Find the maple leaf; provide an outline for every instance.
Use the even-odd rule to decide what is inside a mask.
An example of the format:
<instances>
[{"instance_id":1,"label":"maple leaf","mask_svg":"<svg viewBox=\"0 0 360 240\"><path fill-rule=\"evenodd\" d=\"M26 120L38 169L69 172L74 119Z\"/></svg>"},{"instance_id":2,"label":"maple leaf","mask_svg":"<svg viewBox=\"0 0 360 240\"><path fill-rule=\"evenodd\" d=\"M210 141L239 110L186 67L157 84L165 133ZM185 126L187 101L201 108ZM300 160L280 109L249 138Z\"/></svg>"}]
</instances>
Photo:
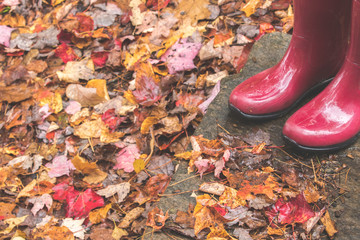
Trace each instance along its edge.
<instances>
[{"instance_id":1,"label":"maple leaf","mask_svg":"<svg viewBox=\"0 0 360 240\"><path fill-rule=\"evenodd\" d=\"M203 173L204 173L213 169L213 165L209 162L211 161L207 159L198 159L200 160L196 160L194 164L196 167L198 171L198 172L202 178Z\"/></svg>"},{"instance_id":2,"label":"maple leaf","mask_svg":"<svg viewBox=\"0 0 360 240\"><path fill-rule=\"evenodd\" d=\"M103 52L92 52L91 57L91 58L93 61L95 66L100 67L104 67L108 58L109 54L109 52L101 51Z\"/></svg>"},{"instance_id":3,"label":"maple leaf","mask_svg":"<svg viewBox=\"0 0 360 240\"><path fill-rule=\"evenodd\" d=\"M133 164L136 158L138 158L140 155L140 151L137 146L136 144L131 144L121 150L117 155L116 162L117 160L117 164L114 167L114 169L124 169L125 172L130 172L134 171L134 167Z\"/></svg>"},{"instance_id":4,"label":"maple leaf","mask_svg":"<svg viewBox=\"0 0 360 240\"><path fill-rule=\"evenodd\" d=\"M165 226L165 222L168 218L168 210L164 216L164 214L162 210L157 207L155 207L149 212L147 220L146 225L151 227L156 230L159 230Z\"/></svg>"},{"instance_id":5,"label":"maple leaf","mask_svg":"<svg viewBox=\"0 0 360 240\"><path fill-rule=\"evenodd\" d=\"M82 218L87 217L91 210L100 207L104 206L104 201L102 197L97 194L91 189L90 188L84 191L85 192L79 192L72 187L67 191L66 196L66 200L67 204L66 209L66 217L74 218L78 219Z\"/></svg>"},{"instance_id":6,"label":"maple leaf","mask_svg":"<svg viewBox=\"0 0 360 240\"><path fill-rule=\"evenodd\" d=\"M69 161L65 155L59 155L61 156L56 156L52 161L51 163L47 163L45 166L48 168L50 168L50 170L48 173L49 177L53 178L54 177L59 177L65 175L69 176L71 170L75 170L76 169L72 163L70 159Z\"/></svg>"},{"instance_id":7,"label":"maple leaf","mask_svg":"<svg viewBox=\"0 0 360 240\"><path fill-rule=\"evenodd\" d=\"M137 89L132 92L135 98L136 98L136 102L144 106L150 106L161 99L162 95L160 87L158 83L153 78L146 75L142 75L139 77L137 77L136 82L136 88Z\"/></svg>"},{"instance_id":8,"label":"maple leaf","mask_svg":"<svg viewBox=\"0 0 360 240\"><path fill-rule=\"evenodd\" d=\"M0 25L0 44L4 45L5 47L9 47L10 45L10 41L11 33L14 29L15 28L11 28L3 25Z\"/></svg>"},{"instance_id":9,"label":"maple leaf","mask_svg":"<svg viewBox=\"0 0 360 240\"><path fill-rule=\"evenodd\" d=\"M267 208L266 209L265 213L271 223L272 222L283 224L304 223L311 218L315 216L315 212L311 208L309 204L307 203L303 193L302 193L286 202L283 198L278 199L276 203L272 206Z\"/></svg>"},{"instance_id":10,"label":"maple leaf","mask_svg":"<svg viewBox=\"0 0 360 240\"><path fill-rule=\"evenodd\" d=\"M190 70L197 67L193 64L193 60L196 56L200 50L202 45L201 43L196 43L190 42L188 38L184 39L181 39L176 42L173 46L166 51L164 55L162 55L161 60L167 63L168 68L170 74L174 74L177 72L186 70Z\"/></svg>"},{"instance_id":11,"label":"maple leaf","mask_svg":"<svg viewBox=\"0 0 360 240\"><path fill-rule=\"evenodd\" d=\"M126 120L126 117L117 117L115 114L115 109L108 109L101 117L101 119L110 130L113 131L125 120Z\"/></svg>"},{"instance_id":12,"label":"maple leaf","mask_svg":"<svg viewBox=\"0 0 360 240\"><path fill-rule=\"evenodd\" d=\"M33 197L27 200L33 204L33 209L32 207L31 211L33 214L35 216L37 212L43 208L45 205L49 211L52 205L53 201L52 197L48 194L44 194L38 197Z\"/></svg>"},{"instance_id":13,"label":"maple leaf","mask_svg":"<svg viewBox=\"0 0 360 240\"><path fill-rule=\"evenodd\" d=\"M62 223L61 226L61 227L65 227L69 229L74 235L76 237L82 239L84 239L84 234L86 230L85 229L82 225L84 222L85 218L77 220L75 220L71 218L65 218Z\"/></svg>"},{"instance_id":14,"label":"maple leaf","mask_svg":"<svg viewBox=\"0 0 360 240\"><path fill-rule=\"evenodd\" d=\"M164 8L169 4L170 0L147 0L146 2L146 6L153 9L154 10L160 10Z\"/></svg>"},{"instance_id":15,"label":"maple leaf","mask_svg":"<svg viewBox=\"0 0 360 240\"><path fill-rule=\"evenodd\" d=\"M55 50L55 56L60 57L64 63L66 63L72 61L78 60L79 58L76 54L73 49L64 42L62 44L58 46Z\"/></svg>"}]
</instances>

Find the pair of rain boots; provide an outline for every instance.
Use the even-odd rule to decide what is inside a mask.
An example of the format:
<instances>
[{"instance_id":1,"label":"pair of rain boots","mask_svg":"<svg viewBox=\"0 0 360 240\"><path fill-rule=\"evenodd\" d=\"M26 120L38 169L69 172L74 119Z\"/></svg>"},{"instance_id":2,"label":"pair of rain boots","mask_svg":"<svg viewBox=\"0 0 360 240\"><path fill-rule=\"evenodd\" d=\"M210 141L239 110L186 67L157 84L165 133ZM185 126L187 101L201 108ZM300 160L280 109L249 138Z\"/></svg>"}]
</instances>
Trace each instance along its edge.
<instances>
[{"instance_id":1,"label":"pair of rain boots","mask_svg":"<svg viewBox=\"0 0 360 240\"><path fill-rule=\"evenodd\" d=\"M322 92L292 115L286 122L283 129L283 136L288 143L301 150L317 152L328 151L334 151L348 146L355 141L360 131L360 0L294 0L294 28L291 42L287 51L282 60L276 65L248 79L236 87L231 94L229 100L230 109L245 118L257 120L265 120L280 117L287 113L309 93L328 85Z\"/></svg>"}]
</instances>

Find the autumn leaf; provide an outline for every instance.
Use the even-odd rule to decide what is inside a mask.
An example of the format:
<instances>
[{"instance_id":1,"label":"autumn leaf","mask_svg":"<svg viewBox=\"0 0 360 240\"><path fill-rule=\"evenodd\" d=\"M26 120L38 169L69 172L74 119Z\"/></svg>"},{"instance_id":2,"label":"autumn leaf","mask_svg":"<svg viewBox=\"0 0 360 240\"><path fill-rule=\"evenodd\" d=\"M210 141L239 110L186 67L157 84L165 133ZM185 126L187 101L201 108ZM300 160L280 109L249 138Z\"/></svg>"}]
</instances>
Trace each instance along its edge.
<instances>
[{"instance_id":1,"label":"autumn leaf","mask_svg":"<svg viewBox=\"0 0 360 240\"><path fill-rule=\"evenodd\" d=\"M31 211L33 214L35 216L37 212L43 208L45 205L46 207L49 211L52 205L53 201L52 197L48 194L44 194L38 197L33 197L27 200L34 205L33 206L31 210Z\"/></svg>"},{"instance_id":2,"label":"autumn leaf","mask_svg":"<svg viewBox=\"0 0 360 240\"><path fill-rule=\"evenodd\" d=\"M61 226L61 227L65 227L69 229L74 235L74 237L81 238L79 239L84 239L84 234L86 230L85 229L82 225L84 222L85 218L81 219L75 220L71 218L65 218L62 223Z\"/></svg>"},{"instance_id":3,"label":"autumn leaf","mask_svg":"<svg viewBox=\"0 0 360 240\"><path fill-rule=\"evenodd\" d=\"M103 197L108 198L116 194L118 195L118 203L120 203L123 201L130 191L130 183L126 182L117 184L113 185L110 185L103 189L97 191L97 195L98 194L101 196L105 196Z\"/></svg>"},{"instance_id":4,"label":"autumn leaf","mask_svg":"<svg viewBox=\"0 0 360 240\"><path fill-rule=\"evenodd\" d=\"M241 11L245 12L246 16L249 17L254 13L259 6L260 6L261 2L260 0L249 0L247 4L241 9Z\"/></svg>"},{"instance_id":5,"label":"autumn leaf","mask_svg":"<svg viewBox=\"0 0 360 240\"><path fill-rule=\"evenodd\" d=\"M100 223L101 221L102 220L106 218L107 214L111 207L111 204L107 204L105 207L91 211L89 214L89 219L91 223L96 224Z\"/></svg>"},{"instance_id":6,"label":"autumn leaf","mask_svg":"<svg viewBox=\"0 0 360 240\"><path fill-rule=\"evenodd\" d=\"M145 210L146 209L139 207L137 207L128 212L119 224L118 227L121 228L125 228L129 227L132 222L136 219L141 216L141 215Z\"/></svg>"},{"instance_id":7,"label":"autumn leaf","mask_svg":"<svg viewBox=\"0 0 360 240\"><path fill-rule=\"evenodd\" d=\"M177 72L181 71L190 70L197 67L193 64L193 60L199 52L202 45L201 43L195 43L191 42L187 39L182 39L177 42L162 55L161 60L165 62L167 64L169 71L170 74L174 74Z\"/></svg>"},{"instance_id":8,"label":"autumn leaf","mask_svg":"<svg viewBox=\"0 0 360 240\"><path fill-rule=\"evenodd\" d=\"M165 226L165 222L168 218L168 210L164 216L164 214L162 210L157 207L154 207L149 213L147 219L146 225L151 227L156 230L159 230Z\"/></svg>"},{"instance_id":9,"label":"autumn leaf","mask_svg":"<svg viewBox=\"0 0 360 240\"><path fill-rule=\"evenodd\" d=\"M9 47L10 45L10 41L11 33L14 29L15 28L11 28L3 25L0 25L0 44L4 45L5 47Z\"/></svg>"},{"instance_id":10,"label":"autumn leaf","mask_svg":"<svg viewBox=\"0 0 360 240\"><path fill-rule=\"evenodd\" d=\"M276 203L272 207L268 208L265 213L270 220L268 221L282 224L304 223L315 215L314 211L312 210L310 206L307 202L303 194L302 193L286 202L283 198L278 199Z\"/></svg>"},{"instance_id":11,"label":"autumn leaf","mask_svg":"<svg viewBox=\"0 0 360 240\"><path fill-rule=\"evenodd\" d=\"M15 203L9 203L1 202L0 205L0 221L10 218L14 218L16 216L12 214L12 212L14 209L16 205Z\"/></svg>"},{"instance_id":12,"label":"autumn leaf","mask_svg":"<svg viewBox=\"0 0 360 240\"><path fill-rule=\"evenodd\" d=\"M71 160L71 161L76 169L86 176L82 179L89 184L93 184L101 182L107 177L107 173L104 172L100 170L95 162L91 162L91 163L87 161L83 158L78 155Z\"/></svg>"},{"instance_id":13,"label":"autumn leaf","mask_svg":"<svg viewBox=\"0 0 360 240\"><path fill-rule=\"evenodd\" d=\"M75 83L79 82L80 79L89 80L94 78L93 74L94 70L93 62L91 59L89 60L85 58L86 59L84 59L80 61L68 61L66 64L64 71L57 71L56 73L58 77L61 81L64 81L70 83Z\"/></svg>"},{"instance_id":14,"label":"autumn leaf","mask_svg":"<svg viewBox=\"0 0 360 240\"><path fill-rule=\"evenodd\" d=\"M117 163L114 167L114 169L124 169L125 172L130 172L134 171L134 167L133 164L136 158L137 159L140 155L140 151L135 143L130 145L124 148L117 154L117 158L116 159Z\"/></svg>"},{"instance_id":15,"label":"autumn leaf","mask_svg":"<svg viewBox=\"0 0 360 240\"><path fill-rule=\"evenodd\" d=\"M52 162L47 163L45 166L51 170L48 173L51 178L55 177L59 177L65 175L69 176L71 170L75 170L76 169L72 163L70 159L69 161L65 155L59 155L61 156L56 156L52 161Z\"/></svg>"},{"instance_id":16,"label":"autumn leaf","mask_svg":"<svg viewBox=\"0 0 360 240\"><path fill-rule=\"evenodd\" d=\"M66 63L72 61L78 60L79 58L76 54L73 49L64 42L62 44L58 46L55 50L55 56L60 57L64 63Z\"/></svg>"}]
</instances>

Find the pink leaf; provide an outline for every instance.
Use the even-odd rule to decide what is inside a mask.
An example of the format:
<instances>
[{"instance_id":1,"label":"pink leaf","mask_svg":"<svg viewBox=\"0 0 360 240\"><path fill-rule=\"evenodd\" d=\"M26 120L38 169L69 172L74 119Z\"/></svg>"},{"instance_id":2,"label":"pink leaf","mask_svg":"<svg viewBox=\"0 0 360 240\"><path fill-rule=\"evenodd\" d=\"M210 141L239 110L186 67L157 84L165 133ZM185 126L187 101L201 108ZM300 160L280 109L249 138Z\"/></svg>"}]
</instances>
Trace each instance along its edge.
<instances>
[{"instance_id":1,"label":"pink leaf","mask_svg":"<svg viewBox=\"0 0 360 240\"><path fill-rule=\"evenodd\" d=\"M4 25L0 25L0 44L4 45L5 47L9 47L10 45L10 41L11 33L14 29L15 28L11 28Z\"/></svg>"},{"instance_id":2,"label":"pink leaf","mask_svg":"<svg viewBox=\"0 0 360 240\"><path fill-rule=\"evenodd\" d=\"M49 211L52 205L53 201L52 197L48 194L43 194L42 196L34 197L28 199L29 202L33 204L33 209L32 207L31 211L33 214L35 216L37 212L43 208L45 205Z\"/></svg>"},{"instance_id":3,"label":"pink leaf","mask_svg":"<svg viewBox=\"0 0 360 240\"><path fill-rule=\"evenodd\" d=\"M229 160L230 155L230 151L228 149L226 150L225 151L223 157L219 160L215 162L215 168L214 173L215 177L219 178L220 176L220 174L224 168L225 167L225 163Z\"/></svg>"},{"instance_id":4,"label":"pink leaf","mask_svg":"<svg viewBox=\"0 0 360 240\"><path fill-rule=\"evenodd\" d=\"M170 74L173 74L177 72L186 70L190 70L196 67L193 62L194 57L195 58L199 51L202 45L201 43L197 43L187 42L188 39L182 39L175 43L172 47L167 50L165 54L161 57L161 60L167 63L168 68Z\"/></svg>"},{"instance_id":5,"label":"pink leaf","mask_svg":"<svg viewBox=\"0 0 360 240\"><path fill-rule=\"evenodd\" d=\"M114 169L124 169L125 172L130 172L134 171L134 167L133 164L136 158L138 158L140 155L140 151L137 146L136 144L131 144L123 149L119 152L116 159L117 161L117 163L114 167Z\"/></svg>"},{"instance_id":6,"label":"pink leaf","mask_svg":"<svg viewBox=\"0 0 360 240\"><path fill-rule=\"evenodd\" d=\"M147 76L143 75L144 76L139 77L137 81L138 81L136 90L132 92L135 97L137 102L138 103L144 106L150 106L154 104L156 102L161 99L162 96L160 87L155 81L152 77Z\"/></svg>"},{"instance_id":7,"label":"pink leaf","mask_svg":"<svg viewBox=\"0 0 360 240\"><path fill-rule=\"evenodd\" d=\"M50 168L50 170L48 173L49 177L53 178L54 177L59 177L64 175L68 175L69 176L70 171L76 169L72 163L71 160L68 160L65 155L61 155L63 156L58 156L53 159L51 163L47 163L45 166L48 168Z\"/></svg>"},{"instance_id":8,"label":"pink leaf","mask_svg":"<svg viewBox=\"0 0 360 240\"><path fill-rule=\"evenodd\" d=\"M218 81L212 90L207 100L200 104L198 107L203 114L205 114L207 110L207 109L211 103L213 101L220 91L220 87L221 81Z\"/></svg>"},{"instance_id":9,"label":"pink leaf","mask_svg":"<svg viewBox=\"0 0 360 240\"><path fill-rule=\"evenodd\" d=\"M79 102L75 101L70 101L68 106L66 107L65 111L67 114L71 114L72 115L80 111L81 109L81 104Z\"/></svg>"},{"instance_id":10,"label":"pink leaf","mask_svg":"<svg viewBox=\"0 0 360 240\"><path fill-rule=\"evenodd\" d=\"M210 168L210 161L207 159L203 159L195 161L194 165L195 165L198 170L198 174L199 172L201 177L202 177L203 173L209 170Z\"/></svg>"}]
</instances>

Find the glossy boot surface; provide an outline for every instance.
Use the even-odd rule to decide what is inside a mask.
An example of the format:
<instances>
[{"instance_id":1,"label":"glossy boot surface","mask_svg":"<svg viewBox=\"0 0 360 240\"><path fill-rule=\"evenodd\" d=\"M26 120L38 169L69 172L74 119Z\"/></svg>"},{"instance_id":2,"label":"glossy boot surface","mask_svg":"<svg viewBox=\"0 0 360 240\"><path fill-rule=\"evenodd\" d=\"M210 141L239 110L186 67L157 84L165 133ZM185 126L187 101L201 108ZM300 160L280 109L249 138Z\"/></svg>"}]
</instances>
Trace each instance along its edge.
<instances>
[{"instance_id":1,"label":"glossy boot surface","mask_svg":"<svg viewBox=\"0 0 360 240\"><path fill-rule=\"evenodd\" d=\"M314 151L320 151L337 150L346 147L355 141L360 131L360 31L359 27L360 21L360 0L354 0L353 3L351 37L349 51L347 52L346 59L341 69L332 82L316 97L300 109L288 119L284 126L283 133L286 140L291 144L303 150Z\"/></svg>"},{"instance_id":2,"label":"glossy boot surface","mask_svg":"<svg viewBox=\"0 0 360 240\"><path fill-rule=\"evenodd\" d=\"M229 100L229 105L232 110L247 118L254 119L268 119L278 117L284 114L292 108L308 91L321 85L333 77L339 70L344 60L348 43L350 24L350 20L351 0L299 0L294 2L295 19L293 35L288 49L282 60L275 66L260 73L248 79L236 87L231 94Z\"/></svg>"}]
</instances>

